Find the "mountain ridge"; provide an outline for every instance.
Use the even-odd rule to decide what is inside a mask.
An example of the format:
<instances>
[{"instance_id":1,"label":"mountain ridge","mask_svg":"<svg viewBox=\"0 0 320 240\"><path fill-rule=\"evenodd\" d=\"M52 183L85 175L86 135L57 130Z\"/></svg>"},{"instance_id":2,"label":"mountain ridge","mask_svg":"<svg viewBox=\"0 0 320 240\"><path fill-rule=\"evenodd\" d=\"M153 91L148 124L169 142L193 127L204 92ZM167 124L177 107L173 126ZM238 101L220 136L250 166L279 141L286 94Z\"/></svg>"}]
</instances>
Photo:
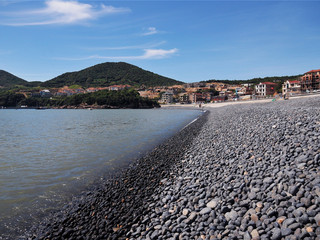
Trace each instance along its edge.
<instances>
[{"instance_id":1,"label":"mountain ridge","mask_svg":"<svg viewBox=\"0 0 320 240\"><path fill-rule=\"evenodd\" d=\"M5 87L10 87L12 85L25 85L29 83L27 81L12 74L4 70L0 70L0 86Z\"/></svg>"},{"instance_id":2,"label":"mountain ridge","mask_svg":"<svg viewBox=\"0 0 320 240\"><path fill-rule=\"evenodd\" d=\"M11 87L17 85L33 87L37 86L49 88L57 88L65 86L78 85L85 87L98 87L122 84L125 84L137 87L142 86L150 87L155 86L169 86L178 84L182 84L184 83L143 69L134 65L123 62L105 62L77 71L64 73L56 77L44 82L29 82L5 71L0 72L0 86L5 87Z\"/></svg>"}]
</instances>

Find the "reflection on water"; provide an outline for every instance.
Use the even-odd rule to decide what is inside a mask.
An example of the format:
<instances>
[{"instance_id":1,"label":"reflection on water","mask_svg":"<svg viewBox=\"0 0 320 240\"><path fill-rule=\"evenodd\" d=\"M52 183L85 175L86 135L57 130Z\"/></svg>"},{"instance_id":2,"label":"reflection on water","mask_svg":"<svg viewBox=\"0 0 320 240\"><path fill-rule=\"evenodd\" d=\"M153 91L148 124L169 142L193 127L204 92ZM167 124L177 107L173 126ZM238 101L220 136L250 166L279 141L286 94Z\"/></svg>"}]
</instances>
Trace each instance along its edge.
<instances>
[{"instance_id":1,"label":"reflection on water","mask_svg":"<svg viewBox=\"0 0 320 240\"><path fill-rule=\"evenodd\" d=\"M47 110L43 111L31 110L0 110L0 232L5 233L11 230L16 231L18 225L28 227L39 211L49 210L56 207L70 197L67 193L76 193L82 189L99 175L116 165L138 157L140 153L146 151L177 131L201 113L197 111L152 109L153 110L97 110L93 111L81 110Z\"/></svg>"}]
</instances>

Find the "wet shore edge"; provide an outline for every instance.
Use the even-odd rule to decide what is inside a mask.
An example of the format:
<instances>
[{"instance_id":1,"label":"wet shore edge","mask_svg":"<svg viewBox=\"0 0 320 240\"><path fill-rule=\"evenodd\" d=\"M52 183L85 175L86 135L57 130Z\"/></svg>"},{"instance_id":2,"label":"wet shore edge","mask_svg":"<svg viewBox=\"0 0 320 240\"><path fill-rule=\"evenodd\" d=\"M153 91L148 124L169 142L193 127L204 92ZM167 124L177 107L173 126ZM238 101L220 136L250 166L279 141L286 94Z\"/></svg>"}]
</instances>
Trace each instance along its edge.
<instances>
[{"instance_id":1,"label":"wet shore edge","mask_svg":"<svg viewBox=\"0 0 320 240\"><path fill-rule=\"evenodd\" d=\"M169 178L171 170L175 163L180 161L194 139L197 136L207 119L209 112L207 111L172 137L166 140L144 156L137 160L128 167L123 170L118 170L108 174L104 180L100 181L86 192L76 197L59 211L47 216L34 226L22 236L18 239L86 239L88 235L90 239L126 239L126 234L132 227L136 223L143 221L144 216L148 214L150 205L153 201L152 196L155 190L164 187L161 180Z\"/></svg>"}]
</instances>

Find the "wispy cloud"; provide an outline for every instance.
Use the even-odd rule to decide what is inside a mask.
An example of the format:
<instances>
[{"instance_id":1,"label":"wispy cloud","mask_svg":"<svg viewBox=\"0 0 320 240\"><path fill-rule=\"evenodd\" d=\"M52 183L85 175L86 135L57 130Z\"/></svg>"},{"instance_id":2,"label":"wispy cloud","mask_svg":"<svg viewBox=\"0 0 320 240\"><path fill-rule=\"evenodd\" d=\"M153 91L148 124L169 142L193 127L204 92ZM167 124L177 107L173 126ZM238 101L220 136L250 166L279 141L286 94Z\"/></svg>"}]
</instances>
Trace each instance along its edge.
<instances>
[{"instance_id":1,"label":"wispy cloud","mask_svg":"<svg viewBox=\"0 0 320 240\"><path fill-rule=\"evenodd\" d=\"M8 19L7 22L3 21L2 25L19 26L49 25L56 24L76 24L85 23L90 20L96 19L101 16L119 13L128 12L131 10L127 8L118 8L111 6L107 6L103 4L99 6L94 6L90 4L82 3L77 1L55 0L46 0L45 3L45 7L41 9L19 12L15 12L7 13L11 19Z\"/></svg>"},{"instance_id":2,"label":"wispy cloud","mask_svg":"<svg viewBox=\"0 0 320 240\"><path fill-rule=\"evenodd\" d=\"M90 50L100 50L98 51L105 50L121 50L138 49L146 49L153 48L157 47L166 43L166 41L160 41L162 42L153 43L149 43L138 45L119 46L111 47L99 47L85 48L83 49Z\"/></svg>"},{"instance_id":3,"label":"wispy cloud","mask_svg":"<svg viewBox=\"0 0 320 240\"><path fill-rule=\"evenodd\" d=\"M106 56L94 55L86 57L74 58L57 58L55 59L62 60L71 60L69 61L76 60L80 60L99 59L118 60L139 60L156 59L160 59L167 58L173 55L178 52L178 51L179 50L176 48L168 50L160 49L144 49L144 54L136 56Z\"/></svg>"},{"instance_id":4,"label":"wispy cloud","mask_svg":"<svg viewBox=\"0 0 320 240\"><path fill-rule=\"evenodd\" d=\"M159 31L154 27L149 27L147 32L146 32L141 35L145 36L152 35L159 33Z\"/></svg>"}]
</instances>

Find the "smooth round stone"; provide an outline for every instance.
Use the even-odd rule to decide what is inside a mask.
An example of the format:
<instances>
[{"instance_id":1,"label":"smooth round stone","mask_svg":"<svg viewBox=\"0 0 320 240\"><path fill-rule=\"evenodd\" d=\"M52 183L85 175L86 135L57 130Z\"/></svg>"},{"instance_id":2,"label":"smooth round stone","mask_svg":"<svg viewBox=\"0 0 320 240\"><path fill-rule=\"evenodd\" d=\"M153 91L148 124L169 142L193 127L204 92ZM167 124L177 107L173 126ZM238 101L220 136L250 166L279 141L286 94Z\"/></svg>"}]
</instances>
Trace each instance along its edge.
<instances>
[{"instance_id":1,"label":"smooth round stone","mask_svg":"<svg viewBox=\"0 0 320 240\"><path fill-rule=\"evenodd\" d=\"M226 213L225 216L227 221L233 220L234 221L238 218L238 214L235 210L231 210L231 211Z\"/></svg>"},{"instance_id":2,"label":"smooth round stone","mask_svg":"<svg viewBox=\"0 0 320 240\"><path fill-rule=\"evenodd\" d=\"M282 228L281 231L281 235L284 237L290 235L292 232L293 231L289 228Z\"/></svg>"},{"instance_id":3,"label":"smooth round stone","mask_svg":"<svg viewBox=\"0 0 320 240\"><path fill-rule=\"evenodd\" d=\"M212 209L208 207L204 208L200 211L201 216L202 215L207 214L211 212Z\"/></svg>"},{"instance_id":4,"label":"smooth round stone","mask_svg":"<svg viewBox=\"0 0 320 240\"><path fill-rule=\"evenodd\" d=\"M184 216L187 216L189 212L189 210L187 209L183 209L182 213L183 213Z\"/></svg>"},{"instance_id":5,"label":"smooth round stone","mask_svg":"<svg viewBox=\"0 0 320 240\"><path fill-rule=\"evenodd\" d=\"M213 209L218 205L218 200L216 199L214 199L212 200L206 204L207 207Z\"/></svg>"},{"instance_id":6,"label":"smooth round stone","mask_svg":"<svg viewBox=\"0 0 320 240\"><path fill-rule=\"evenodd\" d=\"M258 240L259 238L259 234L257 230L258 229L253 229L255 230L251 231L251 235L253 240Z\"/></svg>"},{"instance_id":7,"label":"smooth round stone","mask_svg":"<svg viewBox=\"0 0 320 240\"><path fill-rule=\"evenodd\" d=\"M250 192L248 195L248 197L252 200L254 200L256 197L256 193L254 192Z\"/></svg>"},{"instance_id":8,"label":"smooth round stone","mask_svg":"<svg viewBox=\"0 0 320 240\"><path fill-rule=\"evenodd\" d=\"M272 234L271 239L273 240L277 240L281 239L281 229L279 228L273 228L272 230Z\"/></svg>"}]
</instances>

